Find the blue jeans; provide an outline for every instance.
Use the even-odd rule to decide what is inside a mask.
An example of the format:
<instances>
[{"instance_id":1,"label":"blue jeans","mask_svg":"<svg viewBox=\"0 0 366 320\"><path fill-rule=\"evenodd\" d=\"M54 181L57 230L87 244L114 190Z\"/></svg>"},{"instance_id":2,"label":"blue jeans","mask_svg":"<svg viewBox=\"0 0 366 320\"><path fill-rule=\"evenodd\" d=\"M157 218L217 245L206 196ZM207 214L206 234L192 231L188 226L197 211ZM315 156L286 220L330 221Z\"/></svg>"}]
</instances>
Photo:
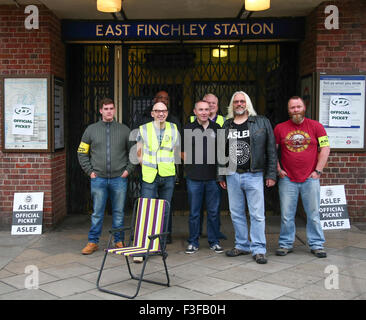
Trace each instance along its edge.
<instances>
[{"instance_id":1,"label":"blue jeans","mask_svg":"<svg viewBox=\"0 0 366 320\"><path fill-rule=\"evenodd\" d=\"M163 199L169 201L170 205L172 199L175 183L175 176L162 177L157 175L155 179L152 183L148 183L144 181L141 182L141 197L146 198L150 198ZM166 226L166 222L168 217L170 218L168 223L167 230L171 235L172 227L172 223L171 208L170 206L170 211L166 210L165 212L164 225L164 229Z\"/></svg>"},{"instance_id":2,"label":"blue jeans","mask_svg":"<svg viewBox=\"0 0 366 320\"><path fill-rule=\"evenodd\" d=\"M123 227L124 221L124 208L128 183L128 179L120 177L112 178L105 178L98 177L91 179L91 193L93 204L93 213L91 217L91 227L88 236L88 241L94 243L98 243L102 230L105 208L108 197L111 199L112 213L112 228L119 228ZM124 233L115 233L114 236L115 242L119 242L124 240Z\"/></svg>"},{"instance_id":3,"label":"blue jeans","mask_svg":"<svg viewBox=\"0 0 366 320\"><path fill-rule=\"evenodd\" d=\"M194 246L199 247L200 223L200 216L204 195L206 200L207 218L207 232L209 245L212 246L219 243L218 237L219 231L220 198L221 194L219 186L215 180L202 181L192 180L187 178L188 199L190 208L189 223L189 237L188 242Z\"/></svg>"},{"instance_id":4,"label":"blue jeans","mask_svg":"<svg viewBox=\"0 0 366 320\"><path fill-rule=\"evenodd\" d=\"M322 249L325 241L324 234L321 226L319 213L320 199L320 184L319 179L308 178L305 182L299 183L290 181L289 177L285 177L279 180L279 192L281 212L281 225L279 241L279 246L283 248L292 248L294 243L296 230L295 225L295 218L299 193L301 196L303 206L307 216L307 221L306 232L308 245L312 249Z\"/></svg>"},{"instance_id":5,"label":"blue jeans","mask_svg":"<svg viewBox=\"0 0 366 320\"><path fill-rule=\"evenodd\" d=\"M249 252L250 251L253 255L266 253L265 220L264 189L263 188L263 172L253 173L249 172L247 173L236 173L226 176L230 211L235 233L235 248ZM250 242L248 238L248 228L245 210L245 202L247 199L250 219Z\"/></svg>"}]
</instances>

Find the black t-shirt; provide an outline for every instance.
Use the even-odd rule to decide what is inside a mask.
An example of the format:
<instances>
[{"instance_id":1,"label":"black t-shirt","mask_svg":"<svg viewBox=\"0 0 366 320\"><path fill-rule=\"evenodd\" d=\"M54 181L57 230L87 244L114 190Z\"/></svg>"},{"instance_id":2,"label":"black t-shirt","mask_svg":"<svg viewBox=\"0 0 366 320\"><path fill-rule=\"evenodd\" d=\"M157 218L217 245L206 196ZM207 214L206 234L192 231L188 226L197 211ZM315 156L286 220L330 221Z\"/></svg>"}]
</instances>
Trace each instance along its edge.
<instances>
[{"instance_id":1,"label":"black t-shirt","mask_svg":"<svg viewBox=\"0 0 366 320\"><path fill-rule=\"evenodd\" d=\"M243 122L245 123L239 124L235 124L233 121L232 128L228 135L228 142L229 140L228 149L228 155L230 159L230 162L237 164L237 172L249 171L250 167L250 135L247 121ZM237 139L235 143L235 138Z\"/></svg>"},{"instance_id":2,"label":"black t-shirt","mask_svg":"<svg viewBox=\"0 0 366 320\"><path fill-rule=\"evenodd\" d=\"M186 152L186 159L184 167L186 177L193 180L216 180L217 156L216 151L217 147L216 143L217 129L220 129L220 126L214 122L210 121L206 130L200 125L196 119L193 123L188 123L184 128L181 139L182 141L182 152ZM201 134L194 134L195 130L200 130ZM190 131L193 135L187 135ZM197 145L198 143L202 143L202 145ZM196 154L196 145L198 146Z\"/></svg>"}]
</instances>

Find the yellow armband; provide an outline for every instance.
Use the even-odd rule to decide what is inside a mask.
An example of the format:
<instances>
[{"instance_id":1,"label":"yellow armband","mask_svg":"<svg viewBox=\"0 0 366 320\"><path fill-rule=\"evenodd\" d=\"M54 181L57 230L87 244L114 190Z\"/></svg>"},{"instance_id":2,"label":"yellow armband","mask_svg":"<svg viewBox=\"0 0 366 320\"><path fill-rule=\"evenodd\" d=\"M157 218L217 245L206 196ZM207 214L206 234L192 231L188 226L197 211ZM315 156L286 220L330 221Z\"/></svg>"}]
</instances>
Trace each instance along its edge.
<instances>
[{"instance_id":1,"label":"yellow armband","mask_svg":"<svg viewBox=\"0 0 366 320\"><path fill-rule=\"evenodd\" d=\"M83 142L81 142L78 148L77 152L80 153L88 154L90 146L90 145Z\"/></svg>"},{"instance_id":2,"label":"yellow armband","mask_svg":"<svg viewBox=\"0 0 366 320\"><path fill-rule=\"evenodd\" d=\"M318 138L319 146L322 147L330 146L328 136L323 136Z\"/></svg>"}]
</instances>

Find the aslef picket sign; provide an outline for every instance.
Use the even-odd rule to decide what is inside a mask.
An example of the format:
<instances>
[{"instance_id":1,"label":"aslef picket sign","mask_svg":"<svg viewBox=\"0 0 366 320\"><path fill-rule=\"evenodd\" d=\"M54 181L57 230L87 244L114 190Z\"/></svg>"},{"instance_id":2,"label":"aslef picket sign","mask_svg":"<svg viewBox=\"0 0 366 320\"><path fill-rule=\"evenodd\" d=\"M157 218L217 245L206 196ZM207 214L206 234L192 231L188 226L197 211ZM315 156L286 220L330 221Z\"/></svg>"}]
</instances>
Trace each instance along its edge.
<instances>
[{"instance_id":1,"label":"aslef picket sign","mask_svg":"<svg viewBox=\"0 0 366 320\"><path fill-rule=\"evenodd\" d=\"M319 211L322 228L323 230L336 229L349 229L350 225L349 218L345 193L344 185L334 185L332 186L321 186L320 195L320 207Z\"/></svg>"},{"instance_id":2,"label":"aslef picket sign","mask_svg":"<svg viewBox=\"0 0 366 320\"><path fill-rule=\"evenodd\" d=\"M38 234L42 234L43 207L44 192L35 192L33 193L14 193L13 212L11 235L23 235Z\"/></svg>"}]
</instances>

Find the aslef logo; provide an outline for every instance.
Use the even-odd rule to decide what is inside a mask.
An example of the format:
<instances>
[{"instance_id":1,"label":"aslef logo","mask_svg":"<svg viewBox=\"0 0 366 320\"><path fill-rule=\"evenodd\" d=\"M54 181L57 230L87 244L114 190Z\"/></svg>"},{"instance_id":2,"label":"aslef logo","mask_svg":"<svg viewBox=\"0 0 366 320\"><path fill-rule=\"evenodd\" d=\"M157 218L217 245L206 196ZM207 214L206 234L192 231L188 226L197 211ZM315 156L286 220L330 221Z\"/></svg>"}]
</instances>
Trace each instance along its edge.
<instances>
[{"instance_id":1,"label":"aslef logo","mask_svg":"<svg viewBox=\"0 0 366 320\"><path fill-rule=\"evenodd\" d=\"M339 29L339 11L337 6L333 5L329 5L325 7L325 14L330 14L330 15L326 17L324 24L326 29L328 30L335 29Z\"/></svg>"},{"instance_id":2,"label":"aslef logo","mask_svg":"<svg viewBox=\"0 0 366 320\"><path fill-rule=\"evenodd\" d=\"M24 24L26 29L29 30L35 29L39 29L39 10L37 6L35 5L27 5L25 8L25 9L24 13L29 14L26 18Z\"/></svg>"}]
</instances>

